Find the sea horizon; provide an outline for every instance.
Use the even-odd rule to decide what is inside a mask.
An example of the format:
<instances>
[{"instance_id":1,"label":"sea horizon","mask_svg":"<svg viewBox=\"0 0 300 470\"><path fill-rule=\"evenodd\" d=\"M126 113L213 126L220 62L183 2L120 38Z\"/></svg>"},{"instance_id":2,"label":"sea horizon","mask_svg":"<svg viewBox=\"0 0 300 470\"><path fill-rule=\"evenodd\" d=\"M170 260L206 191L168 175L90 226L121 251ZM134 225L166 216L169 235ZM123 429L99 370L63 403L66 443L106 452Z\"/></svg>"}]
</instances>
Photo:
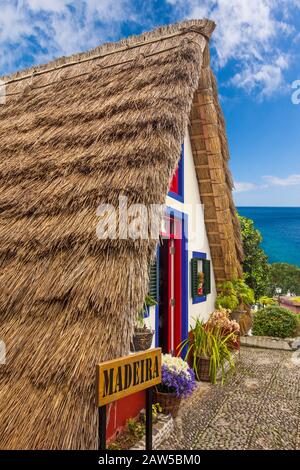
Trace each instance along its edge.
<instances>
[{"instance_id":1,"label":"sea horizon","mask_svg":"<svg viewBox=\"0 0 300 470\"><path fill-rule=\"evenodd\" d=\"M300 206L237 206L238 213L243 216L252 219L256 228L261 232L263 239L262 246L269 258L269 263L279 262L292 264L300 267Z\"/></svg>"}]
</instances>

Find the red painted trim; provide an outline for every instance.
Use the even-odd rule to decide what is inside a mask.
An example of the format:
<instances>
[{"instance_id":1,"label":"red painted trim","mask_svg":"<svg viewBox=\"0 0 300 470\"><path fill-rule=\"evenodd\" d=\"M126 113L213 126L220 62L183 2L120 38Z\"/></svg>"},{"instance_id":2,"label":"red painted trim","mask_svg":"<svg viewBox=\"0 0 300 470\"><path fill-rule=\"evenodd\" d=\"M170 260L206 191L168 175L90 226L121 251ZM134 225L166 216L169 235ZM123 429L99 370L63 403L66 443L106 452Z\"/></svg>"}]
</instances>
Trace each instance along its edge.
<instances>
[{"instance_id":1,"label":"red painted trim","mask_svg":"<svg viewBox=\"0 0 300 470\"><path fill-rule=\"evenodd\" d=\"M171 338L172 334L171 329L171 249L170 251L171 245L170 239L174 239L175 252L174 259L174 289L175 295L174 324L174 352L176 355L176 350L181 341L182 335L181 336L182 328L182 253L182 245L183 241L182 234L182 221L175 217L174 220L173 230L168 241L168 332L167 345L168 351L171 351Z\"/></svg>"},{"instance_id":2,"label":"red painted trim","mask_svg":"<svg viewBox=\"0 0 300 470\"><path fill-rule=\"evenodd\" d=\"M179 193L179 169L177 166L177 168L173 176L173 177L169 190L170 191L177 194Z\"/></svg>"},{"instance_id":3,"label":"red painted trim","mask_svg":"<svg viewBox=\"0 0 300 470\"><path fill-rule=\"evenodd\" d=\"M181 341L182 321L182 287L181 289L182 283L182 240L176 238L175 243L175 322L174 335L175 353L177 353L177 348Z\"/></svg>"},{"instance_id":4,"label":"red painted trim","mask_svg":"<svg viewBox=\"0 0 300 470\"><path fill-rule=\"evenodd\" d=\"M168 329L167 348L169 353L171 349L171 256L170 252L171 244L169 239L168 241ZM170 240L173 236L170 232Z\"/></svg>"}]
</instances>

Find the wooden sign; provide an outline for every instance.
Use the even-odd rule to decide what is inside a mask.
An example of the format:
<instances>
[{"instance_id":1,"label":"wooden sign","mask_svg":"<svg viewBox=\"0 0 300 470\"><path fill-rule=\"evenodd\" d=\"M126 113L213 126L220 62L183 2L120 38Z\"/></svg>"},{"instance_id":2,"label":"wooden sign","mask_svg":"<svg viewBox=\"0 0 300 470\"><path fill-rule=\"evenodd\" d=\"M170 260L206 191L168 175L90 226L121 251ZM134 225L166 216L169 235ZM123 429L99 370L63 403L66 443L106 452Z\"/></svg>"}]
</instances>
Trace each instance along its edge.
<instances>
[{"instance_id":1,"label":"wooden sign","mask_svg":"<svg viewBox=\"0 0 300 470\"><path fill-rule=\"evenodd\" d=\"M124 357L102 363L97 366L97 398L98 406L102 407L107 404L124 397L153 386L161 382L161 347L137 353Z\"/></svg>"}]
</instances>

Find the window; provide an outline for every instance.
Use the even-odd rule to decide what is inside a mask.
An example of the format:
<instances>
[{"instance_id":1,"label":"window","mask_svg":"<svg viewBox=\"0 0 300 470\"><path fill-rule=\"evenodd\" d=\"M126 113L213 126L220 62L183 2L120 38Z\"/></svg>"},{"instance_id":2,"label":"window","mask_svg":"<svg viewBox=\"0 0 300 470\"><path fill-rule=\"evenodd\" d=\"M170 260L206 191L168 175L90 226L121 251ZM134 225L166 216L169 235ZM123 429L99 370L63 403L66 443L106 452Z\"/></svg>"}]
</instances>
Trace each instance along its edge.
<instances>
[{"instance_id":1,"label":"window","mask_svg":"<svg viewBox=\"0 0 300 470\"><path fill-rule=\"evenodd\" d=\"M175 172L171 183L170 188L168 195L173 198L181 202L184 202L184 145L182 144L181 156L180 159L179 164Z\"/></svg>"},{"instance_id":2,"label":"window","mask_svg":"<svg viewBox=\"0 0 300 470\"><path fill-rule=\"evenodd\" d=\"M207 260L207 254L198 252L193 252L193 256L191 260L191 286L193 303L199 303L207 300L207 295L211 294L211 265L210 260Z\"/></svg>"}]
</instances>

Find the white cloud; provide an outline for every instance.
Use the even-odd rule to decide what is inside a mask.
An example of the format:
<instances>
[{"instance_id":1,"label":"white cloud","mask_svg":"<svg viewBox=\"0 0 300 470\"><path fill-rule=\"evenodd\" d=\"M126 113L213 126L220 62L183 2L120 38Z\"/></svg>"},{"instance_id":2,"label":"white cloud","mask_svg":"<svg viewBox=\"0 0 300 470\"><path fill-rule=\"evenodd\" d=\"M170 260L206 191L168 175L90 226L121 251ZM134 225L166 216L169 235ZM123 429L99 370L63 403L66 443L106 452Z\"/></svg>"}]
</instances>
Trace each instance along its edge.
<instances>
[{"instance_id":1,"label":"white cloud","mask_svg":"<svg viewBox=\"0 0 300 470\"><path fill-rule=\"evenodd\" d=\"M300 174L293 174L285 178L281 178L276 176L268 175L264 176L263 179L268 183L272 185L285 187L290 186L300 185Z\"/></svg>"},{"instance_id":2,"label":"white cloud","mask_svg":"<svg viewBox=\"0 0 300 470\"><path fill-rule=\"evenodd\" d=\"M40 63L62 55L67 55L92 48L104 41L116 38L119 34L122 21L132 19L131 8L131 0L78 0L74 1L68 0L21 0L17 1L5 0L0 0L0 70L12 70L16 69L24 56L32 56L33 63ZM35 45L39 45L42 50L36 50Z\"/></svg>"},{"instance_id":3,"label":"white cloud","mask_svg":"<svg viewBox=\"0 0 300 470\"><path fill-rule=\"evenodd\" d=\"M277 186L286 187L300 185L300 174L292 174L287 177L283 178L271 175L262 176L263 184L259 183L245 182L234 182L234 189L235 193L241 193L265 189L271 186Z\"/></svg>"},{"instance_id":4,"label":"white cloud","mask_svg":"<svg viewBox=\"0 0 300 470\"><path fill-rule=\"evenodd\" d=\"M43 11L54 12L58 13L59 12L63 12L66 6L66 5L70 3L70 1L66 0L19 0L18 3L18 7L21 8L25 7L27 5L31 10L36 11Z\"/></svg>"},{"instance_id":5,"label":"white cloud","mask_svg":"<svg viewBox=\"0 0 300 470\"><path fill-rule=\"evenodd\" d=\"M258 189L258 187L256 184L248 182L235 182L234 184L235 192L238 193L247 192L252 191Z\"/></svg>"},{"instance_id":6,"label":"white cloud","mask_svg":"<svg viewBox=\"0 0 300 470\"><path fill-rule=\"evenodd\" d=\"M300 7L300 0L165 0L169 5L169 21L208 17L217 23L212 42L215 52L213 61L216 68L223 67L229 63L233 64L233 78L224 84L241 88L250 93L255 93L262 97L267 97L285 88L285 74L297 51L297 39L300 33L294 25L295 9ZM0 0L0 70L14 70L19 67L25 55L31 64L49 60L55 57L89 49L104 41L117 39L121 36L122 26L126 21L132 21L141 27L149 29L160 19L154 4L145 0L139 10L135 0ZM289 38L289 54L284 51L282 43ZM40 48L32 46L38 44Z\"/></svg>"},{"instance_id":7,"label":"white cloud","mask_svg":"<svg viewBox=\"0 0 300 470\"><path fill-rule=\"evenodd\" d=\"M271 64L259 64L257 63L247 64L244 69L232 78L231 83L236 86L244 88L249 92L251 92L256 89L260 90L259 97L270 96L276 92L281 90L285 87L284 80L284 70L288 69L289 61L288 56L280 56Z\"/></svg>"},{"instance_id":8,"label":"white cloud","mask_svg":"<svg viewBox=\"0 0 300 470\"><path fill-rule=\"evenodd\" d=\"M239 68L230 83L245 90L250 93L258 89L261 97L269 96L285 87L284 71L288 68L289 58L282 49L281 39L296 36L297 31L293 23L294 8L300 8L300 0L166 0L177 9L179 16L185 16L193 18L204 16L211 18L216 22L217 26L213 36L213 43L216 49L216 59L215 66L222 67L231 61L235 61Z\"/></svg>"}]
</instances>

